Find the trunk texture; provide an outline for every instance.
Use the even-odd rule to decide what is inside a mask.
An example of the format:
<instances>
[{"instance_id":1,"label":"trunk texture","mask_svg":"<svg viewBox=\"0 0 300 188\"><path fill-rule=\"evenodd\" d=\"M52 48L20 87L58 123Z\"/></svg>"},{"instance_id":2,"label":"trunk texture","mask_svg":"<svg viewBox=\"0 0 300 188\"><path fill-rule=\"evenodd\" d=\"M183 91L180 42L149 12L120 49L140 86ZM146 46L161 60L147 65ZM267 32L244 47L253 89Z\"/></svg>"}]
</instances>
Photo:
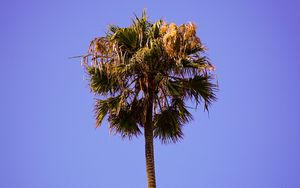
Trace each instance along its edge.
<instances>
[{"instance_id":1,"label":"trunk texture","mask_svg":"<svg viewBox=\"0 0 300 188\"><path fill-rule=\"evenodd\" d=\"M153 93L150 89L149 96L149 102L147 106L146 121L144 128L145 142L145 150L146 164L146 168L148 183L148 188L156 188L155 170L154 157L153 137L153 122L152 118L153 114Z\"/></svg>"}]
</instances>

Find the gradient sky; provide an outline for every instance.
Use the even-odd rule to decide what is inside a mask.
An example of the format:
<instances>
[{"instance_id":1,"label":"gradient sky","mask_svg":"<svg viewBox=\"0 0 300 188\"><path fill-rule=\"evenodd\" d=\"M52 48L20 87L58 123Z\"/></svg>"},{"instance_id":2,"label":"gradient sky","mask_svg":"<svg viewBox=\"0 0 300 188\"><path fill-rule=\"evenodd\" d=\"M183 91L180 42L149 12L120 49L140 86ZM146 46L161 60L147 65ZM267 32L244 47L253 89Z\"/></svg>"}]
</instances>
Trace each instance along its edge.
<instances>
[{"instance_id":1,"label":"gradient sky","mask_svg":"<svg viewBox=\"0 0 300 188\"><path fill-rule=\"evenodd\" d=\"M209 49L209 57L216 66L219 83L218 101L213 104L209 116L201 108L193 112L195 120L184 128L185 139L175 145L162 145L158 142L155 143L156 172L158 188L300 188L300 115L299 111L300 101L300 3L296 0L285 0L205 1L188 0L180 1L99 1L93 0L75 1L54 0L50 1L26 0L2 0L0 8L0 53L1 57L0 94L0 188L121 188L139 188L146 187L146 180L143 137L131 140L123 140L118 136L109 135L106 122L100 129L95 129L93 110L94 97L89 91L79 60L68 57L84 54L91 39L105 33L108 24L129 25L135 11L139 16L142 10L146 7L150 19L154 21L160 18L179 24L189 21L197 23L199 36Z\"/></svg>"}]
</instances>

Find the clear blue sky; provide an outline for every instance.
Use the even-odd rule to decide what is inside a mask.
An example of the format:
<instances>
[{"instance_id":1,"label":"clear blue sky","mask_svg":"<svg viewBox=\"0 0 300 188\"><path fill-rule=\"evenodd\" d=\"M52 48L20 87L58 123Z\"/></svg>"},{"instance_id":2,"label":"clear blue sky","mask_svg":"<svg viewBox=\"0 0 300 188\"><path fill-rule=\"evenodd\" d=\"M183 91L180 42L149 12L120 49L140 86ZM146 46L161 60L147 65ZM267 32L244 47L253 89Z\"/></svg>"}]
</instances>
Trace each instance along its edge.
<instances>
[{"instance_id":1,"label":"clear blue sky","mask_svg":"<svg viewBox=\"0 0 300 188\"><path fill-rule=\"evenodd\" d=\"M146 180L143 138L123 140L118 136L109 136L106 124L96 130L92 110L94 97L89 91L79 60L67 58L85 53L90 40L96 36L103 35L108 24L129 25L134 12L140 15L143 8L147 8L149 17L154 21L160 18L179 24L193 20L198 26L198 34L209 49L209 57L216 66L220 88L217 102L213 105L209 115L201 109L193 112L195 121L185 127L185 140L175 145L162 145L158 142L155 143L156 171L158 188L300 188L300 109L300 50L300 5L299 1L288 0L206 1L187 0L181 1L89 1L69 1L59 0L39 1L3 0L0 7L0 52L1 62L0 87L0 188L121 188L139 188L146 187Z\"/></svg>"}]
</instances>

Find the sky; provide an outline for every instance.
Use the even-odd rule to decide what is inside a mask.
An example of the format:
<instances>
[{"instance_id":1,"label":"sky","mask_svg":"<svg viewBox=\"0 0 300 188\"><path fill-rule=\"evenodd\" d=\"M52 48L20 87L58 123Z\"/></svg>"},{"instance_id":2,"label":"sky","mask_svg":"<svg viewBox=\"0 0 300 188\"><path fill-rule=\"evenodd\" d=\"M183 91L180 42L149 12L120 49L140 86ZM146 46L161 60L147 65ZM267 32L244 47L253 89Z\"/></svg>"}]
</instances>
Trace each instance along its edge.
<instances>
[{"instance_id":1,"label":"sky","mask_svg":"<svg viewBox=\"0 0 300 188\"><path fill-rule=\"evenodd\" d=\"M1 59L0 94L0 187L11 188L108 188L139 188L146 187L146 179L143 137L126 140L117 135L109 135L107 123L96 129L93 111L94 96L90 93L85 75L79 59L69 59L69 57L85 54L90 40L97 36L104 35L108 24L115 24L125 27L129 25L134 14L141 15L142 10L146 8L150 20L162 19L179 24L192 21L198 25L197 34L209 49L208 55L215 67L219 85L218 100L211 107L209 115L200 108L192 113L195 120L184 127L185 138L178 144L162 145L159 141L155 141L155 155L157 188L202 188L296 188L300 187L300 115L299 111L300 101L300 36L300 2L295 0L287 0L195 1L191 0L177 1L141 1L117 0L101 1L91 0L79 1L55 0L49 1L27 0L2 0L0 8L0 55Z\"/></svg>"}]
</instances>

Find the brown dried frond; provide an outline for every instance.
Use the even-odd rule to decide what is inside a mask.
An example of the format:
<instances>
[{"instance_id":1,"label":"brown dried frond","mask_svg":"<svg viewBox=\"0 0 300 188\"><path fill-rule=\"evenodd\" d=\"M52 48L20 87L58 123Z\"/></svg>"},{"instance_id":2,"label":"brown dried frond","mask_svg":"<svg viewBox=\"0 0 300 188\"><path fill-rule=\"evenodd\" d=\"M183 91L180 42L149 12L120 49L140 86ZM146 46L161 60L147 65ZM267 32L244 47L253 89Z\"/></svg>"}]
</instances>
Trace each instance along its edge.
<instances>
[{"instance_id":1,"label":"brown dried frond","mask_svg":"<svg viewBox=\"0 0 300 188\"><path fill-rule=\"evenodd\" d=\"M205 50L204 46L201 43L200 39L196 35L196 26L194 23L190 22L190 23L183 24L179 26L173 23L168 24L166 23L163 24L160 29L162 35L162 39L165 50L170 57L173 58L186 58L186 49L191 50L197 47L203 47L203 51Z\"/></svg>"},{"instance_id":2,"label":"brown dried frond","mask_svg":"<svg viewBox=\"0 0 300 188\"><path fill-rule=\"evenodd\" d=\"M170 24L165 26L166 27L166 31L163 36L163 41L164 47L168 55L169 53L170 57L175 57L176 55L176 44L178 37L179 39L179 34L177 25L173 23Z\"/></svg>"},{"instance_id":3,"label":"brown dried frond","mask_svg":"<svg viewBox=\"0 0 300 188\"><path fill-rule=\"evenodd\" d=\"M92 56L91 61L91 65L94 66L98 66L102 64L109 63L115 54L114 49L114 43L109 40L108 38L104 37L98 37L91 41L88 51L88 53Z\"/></svg>"}]
</instances>

